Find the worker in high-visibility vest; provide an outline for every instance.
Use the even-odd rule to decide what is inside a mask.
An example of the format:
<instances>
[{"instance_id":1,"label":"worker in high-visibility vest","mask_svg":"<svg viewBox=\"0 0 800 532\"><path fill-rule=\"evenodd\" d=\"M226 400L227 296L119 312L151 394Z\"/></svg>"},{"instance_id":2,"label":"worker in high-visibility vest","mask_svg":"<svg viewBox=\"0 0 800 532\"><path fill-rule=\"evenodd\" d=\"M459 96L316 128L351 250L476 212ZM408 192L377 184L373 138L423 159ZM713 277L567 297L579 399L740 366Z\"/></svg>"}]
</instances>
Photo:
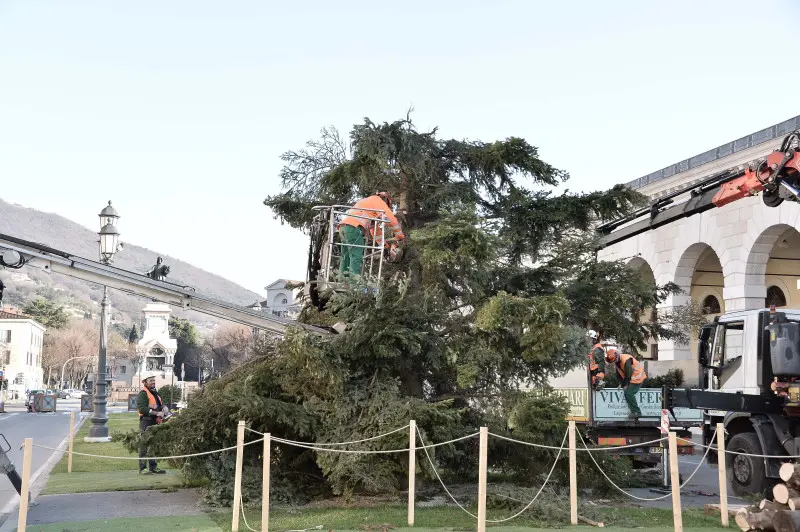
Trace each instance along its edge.
<instances>
[{"instance_id":1,"label":"worker in high-visibility vest","mask_svg":"<svg viewBox=\"0 0 800 532\"><path fill-rule=\"evenodd\" d=\"M149 428L156 425L169 413L169 409L164 405L161 398L156 389L155 372L149 372L143 375L142 384L142 389L137 397L137 408L140 420L139 427L140 433L144 432ZM165 471L157 467L157 462L151 459L147 460L147 447L141 442L139 449L139 474L165 474Z\"/></svg>"},{"instance_id":2,"label":"worker in high-visibility vest","mask_svg":"<svg viewBox=\"0 0 800 532\"><path fill-rule=\"evenodd\" d=\"M605 367L605 350L600 341L599 335L595 330L590 330L587 335L591 338L594 343L588 355L592 389L601 389L604 387Z\"/></svg>"},{"instance_id":3,"label":"worker in high-visibility vest","mask_svg":"<svg viewBox=\"0 0 800 532\"><path fill-rule=\"evenodd\" d=\"M385 225L391 235L398 242L404 241L405 237L399 222L392 211L392 200L389 194L385 192L380 192L376 194L362 199L355 203L346 213L338 227L342 243L341 247L340 272L356 275L360 275L366 240L379 242L381 238L381 228L379 223L372 222L371 218L378 218L382 217L388 220Z\"/></svg>"},{"instance_id":4,"label":"worker in high-visibility vest","mask_svg":"<svg viewBox=\"0 0 800 532\"><path fill-rule=\"evenodd\" d=\"M636 358L629 354L619 354L616 347L609 346L606 351L606 361L614 364L621 380L621 387L624 391L624 397L631 411L629 417L635 419L641 417L642 414L637 401L636 395L646 377L644 367Z\"/></svg>"}]
</instances>

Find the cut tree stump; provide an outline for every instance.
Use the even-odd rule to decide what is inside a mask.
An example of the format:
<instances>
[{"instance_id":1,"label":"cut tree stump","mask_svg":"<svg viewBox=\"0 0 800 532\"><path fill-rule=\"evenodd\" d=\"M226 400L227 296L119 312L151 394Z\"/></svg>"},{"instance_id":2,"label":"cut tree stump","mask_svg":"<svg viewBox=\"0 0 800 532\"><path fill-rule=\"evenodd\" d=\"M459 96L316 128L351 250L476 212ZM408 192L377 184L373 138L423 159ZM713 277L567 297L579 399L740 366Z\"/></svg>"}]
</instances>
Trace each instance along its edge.
<instances>
[{"instance_id":1,"label":"cut tree stump","mask_svg":"<svg viewBox=\"0 0 800 532\"><path fill-rule=\"evenodd\" d=\"M800 510L800 498L790 498L787 504L788 506L788 510L793 510L791 511ZM787 509L782 509L785 510Z\"/></svg>"},{"instance_id":2,"label":"cut tree stump","mask_svg":"<svg viewBox=\"0 0 800 532\"><path fill-rule=\"evenodd\" d=\"M762 510L766 509L776 511L783 511L792 509L789 504L782 504L767 499L763 499L759 504L759 508ZM790 503L795 499L790 499L789 502Z\"/></svg>"},{"instance_id":3,"label":"cut tree stump","mask_svg":"<svg viewBox=\"0 0 800 532\"><path fill-rule=\"evenodd\" d=\"M792 481L795 483L800 480L800 464L796 464L788 462L781 465L779 472L780 479L788 483Z\"/></svg>"},{"instance_id":4,"label":"cut tree stump","mask_svg":"<svg viewBox=\"0 0 800 532\"><path fill-rule=\"evenodd\" d=\"M775 502L782 504L788 504L789 499L794 499L800 497L800 492L787 486L786 484L778 484L773 487L773 497Z\"/></svg>"},{"instance_id":5,"label":"cut tree stump","mask_svg":"<svg viewBox=\"0 0 800 532\"><path fill-rule=\"evenodd\" d=\"M720 504L709 503L704 505L704 513L708 515L721 513L721 509ZM734 517L738 512L747 507L742 505L728 505L728 513L730 517Z\"/></svg>"},{"instance_id":6,"label":"cut tree stump","mask_svg":"<svg viewBox=\"0 0 800 532\"><path fill-rule=\"evenodd\" d=\"M800 511L777 511L773 518L773 525L775 532L800 532Z\"/></svg>"},{"instance_id":7,"label":"cut tree stump","mask_svg":"<svg viewBox=\"0 0 800 532\"><path fill-rule=\"evenodd\" d=\"M774 516L777 512L770 510L764 510L760 512L752 512L744 508L738 512L734 519L736 523L742 531L757 530L770 531L774 531L773 520Z\"/></svg>"}]
</instances>

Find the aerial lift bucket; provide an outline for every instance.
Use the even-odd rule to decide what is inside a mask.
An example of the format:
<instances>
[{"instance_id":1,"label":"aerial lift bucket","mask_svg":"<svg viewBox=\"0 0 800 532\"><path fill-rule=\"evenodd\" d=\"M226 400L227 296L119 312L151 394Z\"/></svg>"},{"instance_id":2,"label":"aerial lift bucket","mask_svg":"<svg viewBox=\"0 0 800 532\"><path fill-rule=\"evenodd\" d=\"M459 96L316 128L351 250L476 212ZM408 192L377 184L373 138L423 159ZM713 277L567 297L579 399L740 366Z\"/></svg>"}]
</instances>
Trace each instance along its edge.
<instances>
[{"instance_id":1,"label":"aerial lift bucket","mask_svg":"<svg viewBox=\"0 0 800 532\"><path fill-rule=\"evenodd\" d=\"M344 244L337 238L339 224L344 215L363 220L366 226L365 235L365 244L360 246L364 251L361 270L363 278L366 282L366 291L378 292L383 269L384 253L387 242L385 235L386 224L390 221L383 216L383 211L376 209L358 208L369 215L358 215L349 213L351 205L313 206L318 213L313 219L311 231L306 286L306 293L317 308L321 310L325 305L330 293L345 290L347 286L343 279L339 277L338 267L342 248L352 244Z\"/></svg>"}]
</instances>

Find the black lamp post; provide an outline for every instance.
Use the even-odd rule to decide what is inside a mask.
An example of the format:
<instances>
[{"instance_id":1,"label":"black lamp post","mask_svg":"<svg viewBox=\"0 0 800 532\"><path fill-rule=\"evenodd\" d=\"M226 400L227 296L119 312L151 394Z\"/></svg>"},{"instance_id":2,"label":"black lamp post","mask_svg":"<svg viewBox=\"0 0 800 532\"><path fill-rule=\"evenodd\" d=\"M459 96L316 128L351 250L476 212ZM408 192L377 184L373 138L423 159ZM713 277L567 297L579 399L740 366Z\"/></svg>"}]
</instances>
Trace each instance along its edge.
<instances>
[{"instance_id":1,"label":"black lamp post","mask_svg":"<svg viewBox=\"0 0 800 532\"><path fill-rule=\"evenodd\" d=\"M95 385L95 395L93 403L94 407L89 434L85 441L90 442L109 442L110 440L107 424L108 417L106 408L107 390L106 372L107 364L107 310L108 306L107 291L107 286L103 286L103 298L101 304L101 325L97 379ZM100 221L99 244L100 262L107 265L111 263L115 254L123 246L119 241L119 232L116 226L119 215L109 202L99 215Z\"/></svg>"}]
</instances>

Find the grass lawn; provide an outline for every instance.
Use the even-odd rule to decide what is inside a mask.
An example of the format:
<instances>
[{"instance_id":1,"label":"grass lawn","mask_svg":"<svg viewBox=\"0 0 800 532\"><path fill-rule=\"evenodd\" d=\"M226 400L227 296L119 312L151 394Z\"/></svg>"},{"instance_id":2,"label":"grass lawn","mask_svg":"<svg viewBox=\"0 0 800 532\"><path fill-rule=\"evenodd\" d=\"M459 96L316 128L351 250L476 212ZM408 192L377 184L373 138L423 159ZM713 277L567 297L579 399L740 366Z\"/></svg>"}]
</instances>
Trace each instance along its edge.
<instances>
[{"instance_id":1,"label":"grass lawn","mask_svg":"<svg viewBox=\"0 0 800 532\"><path fill-rule=\"evenodd\" d=\"M174 488L184 487L183 477L176 470L168 470L166 475L140 475L135 471L129 471L85 472L62 473L51 475L42 493L44 495L106 491L127 491Z\"/></svg>"},{"instance_id":2,"label":"grass lawn","mask_svg":"<svg viewBox=\"0 0 800 532\"><path fill-rule=\"evenodd\" d=\"M168 463L162 461L158 466L168 471L166 475L147 475L143 476L138 474L138 461L97 458L73 455L73 473L67 473L68 456L66 452L53 470L44 489L43 495L103 491L125 491L181 487L184 482L178 471L171 469ZM130 453L120 442L100 443L87 443L82 440L88 433L92 423L87 419L75 436L73 451L99 455L121 457L136 457L137 453ZM134 413L110 414L108 420L109 434L138 429L138 415Z\"/></svg>"},{"instance_id":3,"label":"grass lawn","mask_svg":"<svg viewBox=\"0 0 800 532\"><path fill-rule=\"evenodd\" d=\"M322 530L380 530L381 525L388 524L400 530L407 526L407 509L403 507L379 507L381 508L313 509L300 508L270 510L270 529L281 530L293 529L300 530L322 526ZM640 532L657 532L673 530L672 510L666 509L621 508L604 508L596 511L592 518L606 523L605 530L621 530L636 529ZM449 507L427 507L415 509L415 526L412 530L418 532L425 530L474 530L477 522L457 508ZM545 523L535 517L538 512L534 511L501 525L486 524L498 531L526 530L531 531L558 528L568 530L597 530L597 528L586 526L570 527L568 514L562 520ZM722 529L718 515L706 515L700 508L683 511L683 524L685 529L697 532L705 532ZM231 510L226 512L216 511L210 514L224 532L231 530ZM249 525L256 530L260 528L260 508L248 508L246 514ZM497 519L512 515L514 511L489 509L487 519ZM240 530L246 529L240 519ZM477 513L477 509L471 508L472 513Z\"/></svg>"},{"instance_id":4,"label":"grass lawn","mask_svg":"<svg viewBox=\"0 0 800 532\"><path fill-rule=\"evenodd\" d=\"M100 443L88 443L83 440L88 434L91 424L90 420L86 419L74 439L73 451L98 455L121 457L136 457L137 453L130 453L120 442ZM131 471L138 474L138 462L134 460L125 460L105 459L73 455L73 472L95 472L118 471ZM138 429L138 416L136 412L129 413L110 413L107 424L110 436L117 432L126 432L133 429ZM67 467L68 457L66 452L53 470L52 474L67 473ZM158 465L165 470L170 466L164 462Z\"/></svg>"},{"instance_id":5,"label":"grass lawn","mask_svg":"<svg viewBox=\"0 0 800 532\"><path fill-rule=\"evenodd\" d=\"M27 530L31 532L140 532L144 530L172 531L220 532L220 528L207 515L194 516L145 518L125 518L67 523L55 523L44 525L28 525Z\"/></svg>"}]
</instances>

